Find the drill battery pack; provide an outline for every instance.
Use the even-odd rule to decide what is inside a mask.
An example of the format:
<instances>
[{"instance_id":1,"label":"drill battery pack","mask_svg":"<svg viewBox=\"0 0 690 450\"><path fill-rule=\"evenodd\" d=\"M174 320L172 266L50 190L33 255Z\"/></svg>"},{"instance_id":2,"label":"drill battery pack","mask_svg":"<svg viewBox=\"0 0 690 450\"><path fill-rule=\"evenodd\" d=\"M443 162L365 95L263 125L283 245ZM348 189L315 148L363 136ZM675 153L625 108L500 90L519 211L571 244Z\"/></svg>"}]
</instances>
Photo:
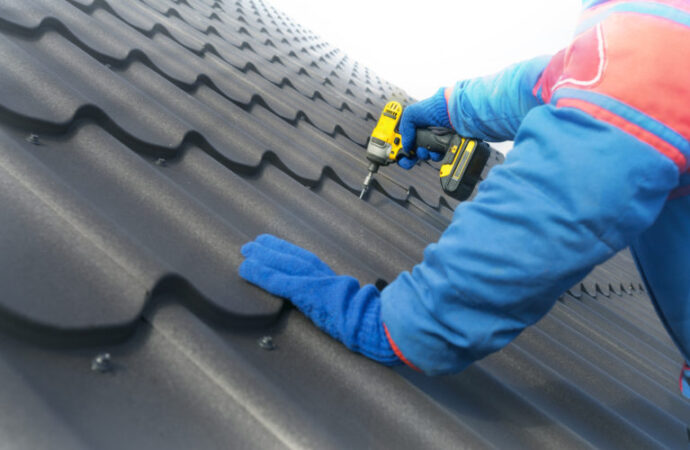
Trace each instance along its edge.
<instances>
[{"instance_id":1,"label":"drill battery pack","mask_svg":"<svg viewBox=\"0 0 690 450\"><path fill-rule=\"evenodd\" d=\"M471 196L479 182L483 180L494 165L502 163L504 159L503 155L483 141L454 135L450 143L449 148L442 161L439 173L442 190L448 195L460 201L466 200Z\"/></svg>"}]
</instances>

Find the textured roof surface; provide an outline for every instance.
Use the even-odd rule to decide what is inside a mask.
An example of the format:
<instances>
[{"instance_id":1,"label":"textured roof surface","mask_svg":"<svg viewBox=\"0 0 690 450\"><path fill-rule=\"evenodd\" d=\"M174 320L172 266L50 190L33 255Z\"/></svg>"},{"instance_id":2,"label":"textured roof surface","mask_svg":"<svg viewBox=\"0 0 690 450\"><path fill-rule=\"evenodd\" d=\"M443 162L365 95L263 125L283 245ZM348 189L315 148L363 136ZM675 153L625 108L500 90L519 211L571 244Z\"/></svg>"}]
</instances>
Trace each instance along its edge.
<instances>
[{"instance_id":1,"label":"textured roof surface","mask_svg":"<svg viewBox=\"0 0 690 450\"><path fill-rule=\"evenodd\" d=\"M380 173L366 203L357 198L366 169L363 144L388 96L404 94L262 1L160 0L0 0L0 205L0 286L0 433L6 446L20 448L145 448L402 447L679 447L687 445L690 408L677 391L677 375L682 359L658 321L627 250L598 268L561 298L549 315L503 350L455 376L428 378L404 368L388 369L352 353L319 331L295 310L238 278L239 247L261 232L271 232L316 252L338 272L354 275L365 283L390 280L419 261L425 245L436 240L449 221L456 202L441 195L435 170L428 164L407 173L393 166ZM105 351L112 355L112 371L92 370L92 359ZM256 343L262 336L271 336L276 348L269 352Z\"/></svg>"}]
</instances>

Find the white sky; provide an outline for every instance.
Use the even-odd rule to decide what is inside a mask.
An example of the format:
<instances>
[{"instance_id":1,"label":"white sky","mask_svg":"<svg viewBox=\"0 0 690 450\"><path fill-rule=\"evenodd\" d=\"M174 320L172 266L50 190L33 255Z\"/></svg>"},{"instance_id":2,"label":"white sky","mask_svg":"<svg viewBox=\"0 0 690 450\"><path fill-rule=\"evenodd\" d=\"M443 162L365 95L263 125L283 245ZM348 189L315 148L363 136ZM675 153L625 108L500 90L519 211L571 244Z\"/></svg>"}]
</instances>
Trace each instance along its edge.
<instances>
[{"instance_id":1,"label":"white sky","mask_svg":"<svg viewBox=\"0 0 690 450\"><path fill-rule=\"evenodd\" d=\"M268 0L277 8L299 23L372 70L383 78L407 91L411 96L422 99L432 95L438 88L466 78L484 75L495 72L510 64L539 55L555 53L567 44L574 30L582 0L497 0L455 1L427 0L423 1L359 0L330 1L324 0Z\"/></svg>"}]
</instances>

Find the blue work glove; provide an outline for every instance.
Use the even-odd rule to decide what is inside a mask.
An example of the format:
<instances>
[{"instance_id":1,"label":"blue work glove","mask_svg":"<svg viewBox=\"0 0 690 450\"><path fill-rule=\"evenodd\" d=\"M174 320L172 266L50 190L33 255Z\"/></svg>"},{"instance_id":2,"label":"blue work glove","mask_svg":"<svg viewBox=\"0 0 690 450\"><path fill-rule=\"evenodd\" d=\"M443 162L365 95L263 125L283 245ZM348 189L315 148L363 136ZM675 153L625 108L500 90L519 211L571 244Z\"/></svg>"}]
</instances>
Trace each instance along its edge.
<instances>
[{"instance_id":1,"label":"blue work glove","mask_svg":"<svg viewBox=\"0 0 690 450\"><path fill-rule=\"evenodd\" d=\"M448 113L447 103L444 94L445 89L441 88L435 95L427 99L406 107L403 112L399 128L402 138L403 149L414 156L401 158L397 163L402 167L408 170L414 166L419 159L425 160L430 159L437 161L441 160L443 155L437 152L430 152L424 148L415 148L416 128L437 127L452 128Z\"/></svg>"},{"instance_id":2,"label":"blue work glove","mask_svg":"<svg viewBox=\"0 0 690 450\"><path fill-rule=\"evenodd\" d=\"M239 273L241 277L273 294L289 300L321 329L334 338L341 341L347 348L388 366L402 363L392 349L386 336L380 313L380 292L374 285L367 285L361 288L357 280L349 276L338 276L315 255L295 245L268 234L263 234L243 246L241 250L246 259L240 266Z\"/></svg>"},{"instance_id":3,"label":"blue work glove","mask_svg":"<svg viewBox=\"0 0 690 450\"><path fill-rule=\"evenodd\" d=\"M419 160L427 160L440 161L444 156L442 153L430 151L427 149L422 147L418 147L414 156L408 157L403 157L398 160L398 165L406 170L408 170L415 166Z\"/></svg>"}]
</instances>

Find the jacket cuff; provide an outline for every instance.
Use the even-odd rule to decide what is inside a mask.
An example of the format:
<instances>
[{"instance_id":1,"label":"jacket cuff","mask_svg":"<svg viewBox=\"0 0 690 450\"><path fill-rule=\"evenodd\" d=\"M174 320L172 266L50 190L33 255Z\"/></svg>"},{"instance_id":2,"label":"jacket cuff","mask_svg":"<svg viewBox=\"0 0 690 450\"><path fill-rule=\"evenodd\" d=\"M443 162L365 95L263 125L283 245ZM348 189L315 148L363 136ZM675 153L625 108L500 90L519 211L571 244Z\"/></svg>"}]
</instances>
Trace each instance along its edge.
<instances>
[{"instance_id":1,"label":"jacket cuff","mask_svg":"<svg viewBox=\"0 0 690 450\"><path fill-rule=\"evenodd\" d=\"M452 128L450 119L446 93L447 88L441 88L431 99L430 105L428 107L428 113L432 123L437 123L439 127Z\"/></svg>"},{"instance_id":2,"label":"jacket cuff","mask_svg":"<svg viewBox=\"0 0 690 450\"><path fill-rule=\"evenodd\" d=\"M450 125L454 130L453 122L450 113L450 101L452 97L453 89L455 88L451 87L448 87L444 89L444 96L446 103L446 111Z\"/></svg>"},{"instance_id":3,"label":"jacket cuff","mask_svg":"<svg viewBox=\"0 0 690 450\"><path fill-rule=\"evenodd\" d=\"M397 345L392 338L387 327L384 322L383 326L386 336L391 347L396 356L406 365L416 371L423 372L407 359L403 354Z\"/></svg>"}]
</instances>

